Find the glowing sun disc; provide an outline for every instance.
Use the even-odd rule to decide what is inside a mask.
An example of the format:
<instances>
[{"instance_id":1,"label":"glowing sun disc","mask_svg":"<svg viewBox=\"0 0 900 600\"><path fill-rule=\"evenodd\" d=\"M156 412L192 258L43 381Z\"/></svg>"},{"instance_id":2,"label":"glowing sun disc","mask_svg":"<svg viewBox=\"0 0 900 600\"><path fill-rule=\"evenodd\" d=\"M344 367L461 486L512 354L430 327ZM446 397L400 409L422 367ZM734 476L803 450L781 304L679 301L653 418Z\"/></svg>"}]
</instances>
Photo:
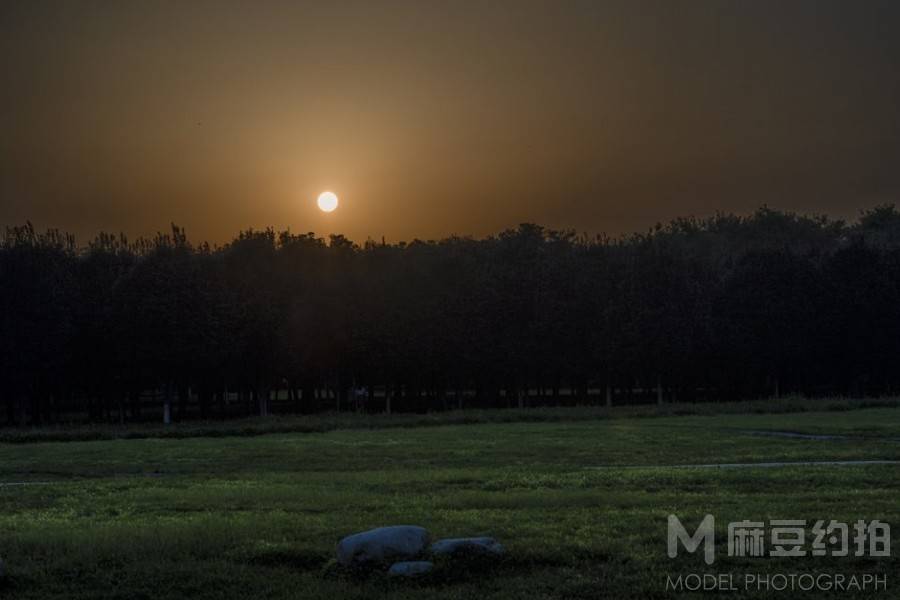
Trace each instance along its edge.
<instances>
[{"instance_id":1,"label":"glowing sun disc","mask_svg":"<svg viewBox=\"0 0 900 600\"><path fill-rule=\"evenodd\" d=\"M318 196L317 201L318 208L324 212L333 212L338 206L338 197L333 193L329 191L325 191Z\"/></svg>"}]
</instances>

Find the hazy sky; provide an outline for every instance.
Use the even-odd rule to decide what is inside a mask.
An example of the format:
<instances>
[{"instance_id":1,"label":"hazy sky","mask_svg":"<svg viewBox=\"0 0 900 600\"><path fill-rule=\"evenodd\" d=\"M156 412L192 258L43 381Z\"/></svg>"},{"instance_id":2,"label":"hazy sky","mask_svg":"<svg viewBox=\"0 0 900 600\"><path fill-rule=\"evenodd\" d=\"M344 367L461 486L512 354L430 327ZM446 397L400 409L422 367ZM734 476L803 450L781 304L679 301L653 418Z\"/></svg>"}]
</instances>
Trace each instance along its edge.
<instances>
[{"instance_id":1,"label":"hazy sky","mask_svg":"<svg viewBox=\"0 0 900 600\"><path fill-rule=\"evenodd\" d=\"M674 216L729 211L748 212L760 205L854 217L860 208L900 198L900 1L875 1L532 1L298 2L19 0L0 4L0 225L24 222L73 230L82 240L102 229L137 235L166 229L170 220L185 226L192 239L229 240L240 228L272 226L300 232L344 232L356 241L489 233L527 221L590 232L639 230ZM339 194L342 207L327 216L315 209L315 195L327 188Z\"/></svg>"}]
</instances>

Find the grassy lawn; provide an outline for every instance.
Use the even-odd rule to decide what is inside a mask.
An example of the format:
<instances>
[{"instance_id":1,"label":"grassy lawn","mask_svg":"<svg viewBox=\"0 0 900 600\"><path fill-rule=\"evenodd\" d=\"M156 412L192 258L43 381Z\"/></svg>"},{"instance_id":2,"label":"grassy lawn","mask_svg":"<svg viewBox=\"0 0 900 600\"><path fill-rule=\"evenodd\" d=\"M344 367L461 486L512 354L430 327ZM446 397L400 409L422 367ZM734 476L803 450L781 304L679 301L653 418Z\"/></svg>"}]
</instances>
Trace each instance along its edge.
<instances>
[{"instance_id":1,"label":"grassy lawn","mask_svg":"<svg viewBox=\"0 0 900 600\"><path fill-rule=\"evenodd\" d=\"M729 559L721 549L714 567L706 568L699 554L670 559L666 555L666 517L673 512L693 527L706 512L715 515L723 547L727 522L745 519L879 520L900 524L900 464L737 469L682 469L664 465L781 461L900 460L900 408L869 408L841 411L577 419L417 426L397 417L402 427L245 436L123 439L0 444L0 482L50 482L44 485L0 486L0 551L10 575L0 589L0 598L522 598L598 598L691 597L664 591L666 573L742 571L900 573L900 551L887 558ZM343 575L330 564L336 541L346 534L386 524L420 524L435 536L492 535L507 547L509 557L487 568L440 564L432 576L411 582ZM761 430L843 435L835 440L791 439L758 435ZM884 598L896 597L898 583L889 578ZM872 593L834 592L833 597L872 597ZM766 597L758 593L732 592L728 597ZM805 597L829 597L819 591Z\"/></svg>"}]
</instances>

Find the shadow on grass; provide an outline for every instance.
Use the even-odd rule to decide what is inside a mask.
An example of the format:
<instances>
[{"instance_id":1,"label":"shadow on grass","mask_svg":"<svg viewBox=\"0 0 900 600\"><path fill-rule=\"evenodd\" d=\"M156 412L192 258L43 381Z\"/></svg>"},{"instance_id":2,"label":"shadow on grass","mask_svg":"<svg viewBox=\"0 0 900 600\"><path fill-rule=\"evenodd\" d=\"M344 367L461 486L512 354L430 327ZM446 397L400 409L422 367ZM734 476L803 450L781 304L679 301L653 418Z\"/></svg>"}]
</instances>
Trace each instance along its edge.
<instances>
[{"instance_id":1,"label":"shadow on grass","mask_svg":"<svg viewBox=\"0 0 900 600\"><path fill-rule=\"evenodd\" d=\"M270 544L262 544L252 549L239 552L229 558L234 562L266 568L288 568L300 571L318 571L329 561L329 556L313 549L292 547L288 545Z\"/></svg>"},{"instance_id":2,"label":"shadow on grass","mask_svg":"<svg viewBox=\"0 0 900 600\"><path fill-rule=\"evenodd\" d=\"M547 569L571 568L580 564L596 565L610 562L612 557L608 553L587 549L579 549L563 554L553 555L534 553L519 553L494 556L476 553L434 557L424 555L414 560L430 560L434 562L434 571L414 577L391 577L386 574L393 561L370 564L358 567L345 567L332 558L321 568L322 578L368 585L380 581L385 585L419 585L435 587L482 581L489 578L505 578Z\"/></svg>"}]
</instances>

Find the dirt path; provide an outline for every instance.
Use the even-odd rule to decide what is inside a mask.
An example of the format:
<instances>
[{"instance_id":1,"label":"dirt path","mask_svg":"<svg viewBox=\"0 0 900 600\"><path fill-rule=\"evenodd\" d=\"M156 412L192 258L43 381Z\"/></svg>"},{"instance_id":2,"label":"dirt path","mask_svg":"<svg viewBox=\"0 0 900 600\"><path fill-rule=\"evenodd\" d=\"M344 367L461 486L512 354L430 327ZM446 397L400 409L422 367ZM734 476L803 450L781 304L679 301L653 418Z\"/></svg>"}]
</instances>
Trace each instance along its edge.
<instances>
[{"instance_id":1,"label":"dirt path","mask_svg":"<svg viewBox=\"0 0 900 600\"><path fill-rule=\"evenodd\" d=\"M64 483L64 481L53 482L51 481L36 481L32 482L0 482L0 487L15 487L19 486L42 485L51 485L60 483Z\"/></svg>"},{"instance_id":2,"label":"dirt path","mask_svg":"<svg viewBox=\"0 0 900 600\"><path fill-rule=\"evenodd\" d=\"M772 430L738 430L739 433L756 436L819 441L841 441L850 440L900 442L900 438L896 437L890 437L859 435L831 434L812 434L795 432Z\"/></svg>"},{"instance_id":3,"label":"dirt path","mask_svg":"<svg viewBox=\"0 0 900 600\"><path fill-rule=\"evenodd\" d=\"M704 468L736 469L745 468L772 468L795 467L836 466L899 465L900 460L835 460L833 461L789 461L746 463L719 463L697 464L651 465L634 465L620 466L612 465L592 467L586 469L595 470L620 469L681 469Z\"/></svg>"},{"instance_id":4,"label":"dirt path","mask_svg":"<svg viewBox=\"0 0 900 600\"><path fill-rule=\"evenodd\" d=\"M757 436L807 440L826 441L851 439L851 437L846 435L830 434L809 434L792 432L769 430L741 430L740 433Z\"/></svg>"}]
</instances>

